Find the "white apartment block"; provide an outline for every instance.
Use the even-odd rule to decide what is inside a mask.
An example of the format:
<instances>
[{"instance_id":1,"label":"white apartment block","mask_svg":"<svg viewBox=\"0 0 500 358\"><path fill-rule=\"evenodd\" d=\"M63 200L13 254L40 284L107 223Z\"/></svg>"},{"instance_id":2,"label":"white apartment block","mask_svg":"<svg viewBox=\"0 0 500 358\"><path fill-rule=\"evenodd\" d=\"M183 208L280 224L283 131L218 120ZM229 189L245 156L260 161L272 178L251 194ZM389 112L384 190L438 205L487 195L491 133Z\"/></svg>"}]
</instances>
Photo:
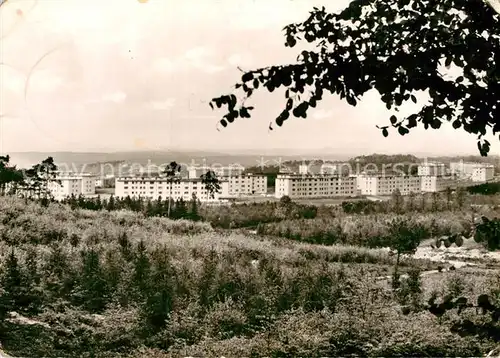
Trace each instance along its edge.
<instances>
[{"instance_id":1,"label":"white apartment block","mask_svg":"<svg viewBox=\"0 0 500 358\"><path fill-rule=\"evenodd\" d=\"M341 197L353 197L358 195L356 181L356 177L333 175L314 175L278 174L275 183L275 197L278 198L285 196L292 198L312 198Z\"/></svg>"},{"instance_id":2,"label":"white apartment block","mask_svg":"<svg viewBox=\"0 0 500 358\"><path fill-rule=\"evenodd\" d=\"M95 176L91 174L62 173L61 173L58 173L55 179L57 181L49 181L48 188L54 199L61 200L72 195L77 196L82 195L86 196L95 194Z\"/></svg>"},{"instance_id":3,"label":"white apartment block","mask_svg":"<svg viewBox=\"0 0 500 358\"><path fill-rule=\"evenodd\" d=\"M417 176L395 175L391 176L359 174L361 175L357 175L357 187L360 191L362 195L371 195L373 196L382 195L380 196L391 195L397 188L403 196L412 193L419 193L421 190L421 179Z\"/></svg>"},{"instance_id":4,"label":"white apartment block","mask_svg":"<svg viewBox=\"0 0 500 358\"><path fill-rule=\"evenodd\" d=\"M463 179L467 179L471 180L475 182L486 182L492 180L494 177L494 168L493 164L479 163L455 162L451 162L450 167L451 173L456 175Z\"/></svg>"},{"instance_id":5,"label":"white apartment block","mask_svg":"<svg viewBox=\"0 0 500 358\"><path fill-rule=\"evenodd\" d=\"M143 198L157 199L160 197L165 200L170 197L174 200L182 199L186 201L191 200L194 193L199 201L210 202L218 201L220 196L228 192L228 181L221 181L221 191L218 193L214 193L214 198L212 198L199 178L195 179L188 179L184 178L178 183L173 183L171 193L170 190L170 184L166 178L162 177L122 177L116 178L115 185L115 196L122 198L129 196L132 198L142 197Z\"/></svg>"},{"instance_id":6,"label":"white apartment block","mask_svg":"<svg viewBox=\"0 0 500 358\"><path fill-rule=\"evenodd\" d=\"M267 194L267 177L264 175L244 174L246 175L229 176L223 177L224 181L227 181L228 185L227 192L227 197L243 196L261 194ZM226 195L225 191L223 194Z\"/></svg>"},{"instance_id":7,"label":"white apartment block","mask_svg":"<svg viewBox=\"0 0 500 358\"><path fill-rule=\"evenodd\" d=\"M421 192L440 192L444 191L448 188L454 189L458 186L458 181L452 176L433 176L427 175L429 176L421 176Z\"/></svg>"},{"instance_id":8,"label":"white apartment block","mask_svg":"<svg viewBox=\"0 0 500 358\"><path fill-rule=\"evenodd\" d=\"M446 175L446 167L444 163L431 163L423 162L425 163L421 163L418 167L418 175L421 176L442 176Z\"/></svg>"},{"instance_id":9,"label":"white apartment block","mask_svg":"<svg viewBox=\"0 0 500 358\"><path fill-rule=\"evenodd\" d=\"M335 164L329 163L325 163L321 165L320 170L320 174L327 175L341 174L341 169L342 165Z\"/></svg>"},{"instance_id":10,"label":"white apartment block","mask_svg":"<svg viewBox=\"0 0 500 358\"><path fill-rule=\"evenodd\" d=\"M310 174L309 167L307 164L300 164L299 167L299 174L301 175L305 175Z\"/></svg>"}]
</instances>

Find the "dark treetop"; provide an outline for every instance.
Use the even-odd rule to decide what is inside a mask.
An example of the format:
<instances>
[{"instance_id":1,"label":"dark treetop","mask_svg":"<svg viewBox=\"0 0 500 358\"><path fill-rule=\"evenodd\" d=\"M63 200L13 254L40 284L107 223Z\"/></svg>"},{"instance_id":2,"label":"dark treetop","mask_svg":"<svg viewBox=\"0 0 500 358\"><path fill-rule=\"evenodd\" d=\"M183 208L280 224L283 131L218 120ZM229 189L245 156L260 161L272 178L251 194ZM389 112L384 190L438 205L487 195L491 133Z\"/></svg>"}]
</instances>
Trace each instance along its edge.
<instances>
[{"instance_id":1,"label":"dark treetop","mask_svg":"<svg viewBox=\"0 0 500 358\"><path fill-rule=\"evenodd\" d=\"M489 131L496 135L500 131L499 92L499 71L496 65L500 60L500 16L482 0L354 0L341 13L330 13L323 9L314 8L308 19L301 23L288 25L284 29L287 47L294 47L302 40L316 45L314 51L302 51L294 64L276 65L245 72L233 93L212 99L210 106L225 107L226 112L219 123L224 127L238 118L249 118L252 107L245 104L255 91L264 86L270 93L279 88L285 88L285 103L283 111L276 117L275 124L280 126L292 116L306 118L309 107L315 107L327 92L338 95L354 107L362 95L372 89L377 89L388 109L396 111L390 118L391 125L403 136L418 125L439 130L443 121L450 121L455 129L462 129L478 136L478 149L484 157L489 151L490 143L482 137ZM406 101L417 103L416 92L428 90L430 100L422 105L421 110L405 118L397 117L398 108ZM456 79L445 79L440 70L441 64L449 67L453 63L463 71ZM389 126L378 127L386 137Z\"/></svg>"}]
</instances>

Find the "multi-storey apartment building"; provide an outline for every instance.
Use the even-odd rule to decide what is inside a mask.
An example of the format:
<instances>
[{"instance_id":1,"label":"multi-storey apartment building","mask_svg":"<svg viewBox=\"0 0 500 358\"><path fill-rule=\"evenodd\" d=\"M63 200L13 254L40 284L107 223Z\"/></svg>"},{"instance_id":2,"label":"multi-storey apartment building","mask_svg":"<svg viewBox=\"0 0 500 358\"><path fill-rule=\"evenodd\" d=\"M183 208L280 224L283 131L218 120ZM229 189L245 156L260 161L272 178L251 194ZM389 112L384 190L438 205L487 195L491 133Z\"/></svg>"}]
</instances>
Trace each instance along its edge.
<instances>
[{"instance_id":1,"label":"multi-storey apartment building","mask_svg":"<svg viewBox=\"0 0 500 358\"><path fill-rule=\"evenodd\" d=\"M61 200L70 196L73 195L77 196L82 195L86 196L95 194L95 176L91 174L83 174L71 173L58 173L54 180L48 183L48 189L52 196L57 200Z\"/></svg>"},{"instance_id":2,"label":"multi-storey apartment building","mask_svg":"<svg viewBox=\"0 0 500 358\"><path fill-rule=\"evenodd\" d=\"M275 183L275 197L280 198L287 195L291 198L316 198L339 197L350 197L357 196L358 192L356 182L356 177L351 176L329 175L312 175L290 174L278 174Z\"/></svg>"},{"instance_id":3,"label":"multi-storey apartment building","mask_svg":"<svg viewBox=\"0 0 500 358\"><path fill-rule=\"evenodd\" d=\"M227 190L220 194L224 197L231 197L251 195L262 194L267 194L267 178L265 175L251 174L243 174L244 167L236 165L232 166L226 167L203 168L195 167L190 167L188 177L191 179L199 179L202 174L206 173L209 169L214 171L220 180L227 183Z\"/></svg>"},{"instance_id":4,"label":"multi-storey apartment building","mask_svg":"<svg viewBox=\"0 0 500 358\"><path fill-rule=\"evenodd\" d=\"M445 176L446 174L446 167L444 163L440 163L424 162L425 163L421 163L418 167L418 175L421 176Z\"/></svg>"},{"instance_id":5,"label":"multi-storey apartment building","mask_svg":"<svg viewBox=\"0 0 500 358\"><path fill-rule=\"evenodd\" d=\"M453 176L435 176L428 175L424 176L421 176L421 192L439 192L444 191L448 188L455 189L458 185L457 179Z\"/></svg>"},{"instance_id":6,"label":"multi-storey apartment building","mask_svg":"<svg viewBox=\"0 0 500 358\"><path fill-rule=\"evenodd\" d=\"M172 188L170 191L170 184L166 178L162 177L122 177L116 178L115 185L115 196L120 197L139 197L155 199L161 198L166 199L170 197L174 200L182 199L187 201L192 199L193 194L201 201L205 201L209 202L218 201L221 196L228 196L228 182L223 180L220 181L221 188L220 192L214 194L214 198L211 198L200 178L192 179L182 178L179 183L172 183Z\"/></svg>"},{"instance_id":7,"label":"multi-storey apartment building","mask_svg":"<svg viewBox=\"0 0 500 358\"><path fill-rule=\"evenodd\" d=\"M450 169L451 173L456 175L462 179L467 179L471 180L475 182L486 182L492 180L494 177L494 167L492 164L482 163L474 163L464 162L454 162L450 163Z\"/></svg>"},{"instance_id":8,"label":"multi-storey apartment building","mask_svg":"<svg viewBox=\"0 0 500 358\"><path fill-rule=\"evenodd\" d=\"M392 194L397 188L403 196L412 193L417 193L421 191L421 180L419 176L397 175L391 175L391 176L367 174L357 175L357 186L362 195L371 195L375 196L379 195L383 196Z\"/></svg>"},{"instance_id":9,"label":"multi-storey apartment building","mask_svg":"<svg viewBox=\"0 0 500 358\"><path fill-rule=\"evenodd\" d=\"M228 176L222 177L224 181L227 181L228 183L227 195L230 197L250 195L263 194L267 194L267 177L264 175L247 174L243 175Z\"/></svg>"}]
</instances>

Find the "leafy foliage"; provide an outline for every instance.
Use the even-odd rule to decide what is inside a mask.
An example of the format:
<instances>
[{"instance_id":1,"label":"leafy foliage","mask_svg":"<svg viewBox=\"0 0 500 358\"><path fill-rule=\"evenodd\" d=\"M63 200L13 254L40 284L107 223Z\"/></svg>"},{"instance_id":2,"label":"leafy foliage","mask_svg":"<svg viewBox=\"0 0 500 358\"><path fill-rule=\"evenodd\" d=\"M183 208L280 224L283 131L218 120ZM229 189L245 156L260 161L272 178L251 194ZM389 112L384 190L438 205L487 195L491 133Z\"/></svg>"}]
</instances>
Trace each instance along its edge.
<instances>
[{"instance_id":1,"label":"leafy foliage","mask_svg":"<svg viewBox=\"0 0 500 358\"><path fill-rule=\"evenodd\" d=\"M496 250L500 248L500 219L496 218L491 220L484 216L482 218L482 223L478 223L475 228L474 239L477 242L484 243L486 247L490 250Z\"/></svg>"},{"instance_id":2,"label":"leafy foliage","mask_svg":"<svg viewBox=\"0 0 500 358\"><path fill-rule=\"evenodd\" d=\"M467 191L471 194L492 195L494 195L500 193L500 183L496 182L494 183L486 183L467 187Z\"/></svg>"},{"instance_id":3,"label":"leafy foliage","mask_svg":"<svg viewBox=\"0 0 500 358\"><path fill-rule=\"evenodd\" d=\"M164 174L169 184L169 192L168 205L167 216L170 217L170 216L172 189L174 183L176 184L180 183L181 179L180 176L181 170L181 166L173 160L172 162L168 164L164 171Z\"/></svg>"},{"instance_id":4,"label":"leafy foliage","mask_svg":"<svg viewBox=\"0 0 500 358\"><path fill-rule=\"evenodd\" d=\"M245 105L247 101L260 87L272 92L279 88L285 89L285 106L274 122L278 127L291 117L307 118L309 108L315 108L327 93L335 94L355 107L362 95L373 89L377 90L388 109L397 111L406 102L417 102L416 93L426 90L431 98L419 111L403 118L391 114L390 122L400 135L406 135L420 123L426 128L439 129L446 120L456 129L460 128L478 136L478 149L484 157L489 151L490 143L482 138L490 129L493 134L500 133L498 56L500 43L500 16L483 0L451 0L447 1L409 0L370 1L354 0L340 13L329 13L323 8L313 10L304 22L291 24L284 28L287 47L295 47L302 41L315 45L315 51L302 50L294 64L274 65L245 72L235 87L243 93L240 101L234 93L213 98L209 105L213 108L225 106L227 112L219 122L224 128L238 118L249 118L253 107ZM448 67L453 64L463 72L456 79L446 78L439 69L442 64ZM389 136L388 125L381 128L383 136Z\"/></svg>"},{"instance_id":5,"label":"leafy foliage","mask_svg":"<svg viewBox=\"0 0 500 358\"><path fill-rule=\"evenodd\" d=\"M200 176L202 183L207 191L208 194L212 199L215 198L215 194L220 192L221 189L220 182L215 172L211 170L210 170Z\"/></svg>"},{"instance_id":6,"label":"leafy foliage","mask_svg":"<svg viewBox=\"0 0 500 358\"><path fill-rule=\"evenodd\" d=\"M479 356L490 348L490 340L482 341L451 335L449 325L442 325L416 311L405 316L398 305L404 298L415 307L420 307L418 269L432 269L426 260L406 259L401 262L402 271L410 274L409 280L403 279L397 296L387 292L387 278L396 259L386 251L338 245L328 247L266 237L214 230L206 223L144 216L145 202L134 212L125 210L93 211L54 202L43 208L36 202L4 197L0 201L0 256L0 303L5 319L0 320L0 340L7 351L16 356L140 356L142 352L148 356L194 355L277 356L346 356L355 353L370 356ZM299 210L301 206L286 198L279 203L216 208L210 210L234 210L243 216L254 211L266 216L273 207L275 217ZM405 233L413 228L413 222L394 226L394 232ZM117 200L113 203L117 209L133 203ZM24 319L13 320L10 311L17 311ZM447 223L450 218L440 212L441 219ZM349 223L354 227L360 226L358 221ZM358 216L359 220L366 221L368 216ZM317 215L327 215L318 209Z\"/></svg>"}]
</instances>

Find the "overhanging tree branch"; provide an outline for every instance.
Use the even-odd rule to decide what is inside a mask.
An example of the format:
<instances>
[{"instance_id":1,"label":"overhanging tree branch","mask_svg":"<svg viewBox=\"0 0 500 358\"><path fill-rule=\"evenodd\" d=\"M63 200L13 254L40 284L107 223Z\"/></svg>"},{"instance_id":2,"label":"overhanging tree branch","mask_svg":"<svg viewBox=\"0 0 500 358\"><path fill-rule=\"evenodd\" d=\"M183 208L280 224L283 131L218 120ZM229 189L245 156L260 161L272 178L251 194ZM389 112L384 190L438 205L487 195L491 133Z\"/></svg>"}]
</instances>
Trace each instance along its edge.
<instances>
[{"instance_id":1,"label":"overhanging tree branch","mask_svg":"<svg viewBox=\"0 0 500 358\"><path fill-rule=\"evenodd\" d=\"M314 9L307 20L302 23L288 25L284 29L287 47L295 47L303 40L315 45L315 51L301 51L295 63L264 67L244 73L234 92L213 99L210 104L212 108L224 106L226 111L219 123L224 127L238 118L249 118L253 107L245 105L256 91L264 88L271 92L279 88L285 89L285 102L283 111L276 117L275 124L280 126L291 117L307 118L308 110L317 106L326 93L335 94L355 107L362 95L373 89L377 90L389 110L398 111L403 104L410 101L417 103L416 93L426 90L431 98L419 111L404 118L398 118L394 113L390 118L391 125L380 127L384 136L388 135L390 126L395 127L401 136L420 124L425 128L439 129L444 121L451 122L455 129L462 129L478 137L478 149L482 155L487 155L491 144L483 137L488 133L500 134L500 71L497 64L500 59L500 30L499 17L491 2L486 5L485 0L452 0L440 1L418 0L354 0L341 13L329 13L324 9ZM440 71L442 64L448 67L453 64L461 70L463 74L454 79L447 78Z\"/></svg>"}]
</instances>

